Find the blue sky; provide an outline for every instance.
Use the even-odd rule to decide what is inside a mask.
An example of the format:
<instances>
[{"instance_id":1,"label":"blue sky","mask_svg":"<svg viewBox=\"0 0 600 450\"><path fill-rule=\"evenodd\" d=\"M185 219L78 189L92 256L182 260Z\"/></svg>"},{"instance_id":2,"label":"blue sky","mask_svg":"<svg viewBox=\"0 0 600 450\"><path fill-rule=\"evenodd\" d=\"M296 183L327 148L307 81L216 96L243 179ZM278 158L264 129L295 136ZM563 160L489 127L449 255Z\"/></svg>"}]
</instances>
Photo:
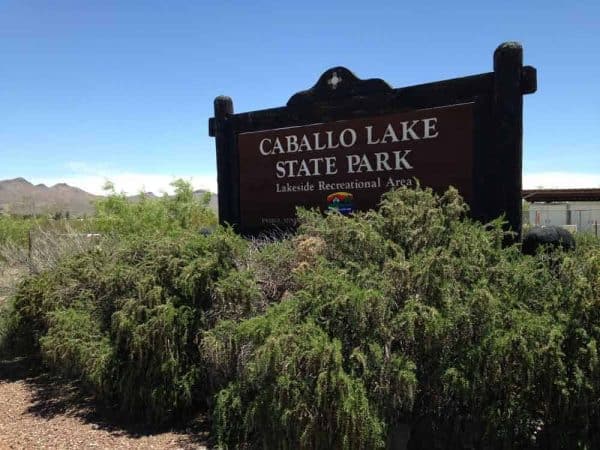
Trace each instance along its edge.
<instances>
[{"instance_id":1,"label":"blue sky","mask_svg":"<svg viewBox=\"0 0 600 450\"><path fill-rule=\"evenodd\" d=\"M600 1L590 1L404 2L352 1L188 1L0 0L0 179L22 176L37 183L51 184L64 181L98 193L105 179L115 181L117 188L128 191L165 189L174 177L191 178L196 187L216 189L215 141L208 137L207 125L216 95L231 95L236 112L282 106L293 93L311 87L321 73L331 66L344 65L363 78L379 77L398 87L491 71L493 50L503 41L516 40L524 45L525 63L538 68L538 93L524 97L524 183L526 187L600 187Z\"/></svg>"}]
</instances>

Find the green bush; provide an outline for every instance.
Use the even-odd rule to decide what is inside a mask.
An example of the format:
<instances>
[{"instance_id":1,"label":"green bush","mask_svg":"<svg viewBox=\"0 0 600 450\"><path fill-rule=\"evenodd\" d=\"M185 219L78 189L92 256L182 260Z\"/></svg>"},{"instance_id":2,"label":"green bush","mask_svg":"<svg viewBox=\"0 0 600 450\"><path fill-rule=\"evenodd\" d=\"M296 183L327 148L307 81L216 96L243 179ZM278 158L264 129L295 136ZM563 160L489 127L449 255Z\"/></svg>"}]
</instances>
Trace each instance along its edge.
<instances>
[{"instance_id":1,"label":"green bush","mask_svg":"<svg viewBox=\"0 0 600 450\"><path fill-rule=\"evenodd\" d=\"M216 406L217 436L220 442L235 447L241 443L254 441L263 448L376 448L382 444L382 422L372 409L364 384L344 369L344 360L340 341L329 337L317 324L307 321L296 326L277 329L277 334L264 341L233 382L218 393ZM262 318L251 319L254 327L262 327L261 321L274 319ZM263 330L247 330L254 334Z\"/></svg>"},{"instance_id":2,"label":"green bush","mask_svg":"<svg viewBox=\"0 0 600 450\"><path fill-rule=\"evenodd\" d=\"M219 226L207 237L196 232L212 220L185 191L179 199L161 199L130 205L113 196L99 213L98 224L118 231L118 238L63 261L53 269L24 281L4 314L2 333L5 346L41 355L50 367L85 381L98 397L118 406L127 415L158 423L206 408L212 412L215 437L222 448L385 448L401 426L411 429L411 448L595 448L600 446L600 360L597 348L600 337L600 241L589 236L579 236L576 252L541 252L534 257L521 255L518 245L507 246L500 220L483 226L466 219L467 207L453 188L440 197L427 190L398 190L385 195L379 210L347 216L299 210L300 226L296 234L250 242Z\"/></svg>"},{"instance_id":3,"label":"green bush","mask_svg":"<svg viewBox=\"0 0 600 450\"><path fill-rule=\"evenodd\" d=\"M323 218L316 212L300 212L301 226L294 241L320 243L315 253L294 270L289 293L281 305L271 307L264 315L239 322L222 322L206 333L200 348L221 388L216 397L215 431L222 446L235 448L241 441L257 448L382 448L396 427L406 423L412 428L412 448L461 448L477 446L516 448L577 446L591 448L598 445L599 396L597 342L600 323L597 306L600 299L600 246L598 241L582 240L576 253L522 257L517 246L503 248L504 234L499 221L483 226L464 219L466 207L453 189L439 197L426 190L402 190L387 194L379 211L347 217L333 214ZM324 348L335 349L334 369L325 365ZM343 419L347 402L358 402L350 419ZM323 392L316 380L328 376L332 388ZM322 365L313 364L313 354L321 354Z\"/></svg>"},{"instance_id":4,"label":"green bush","mask_svg":"<svg viewBox=\"0 0 600 450\"><path fill-rule=\"evenodd\" d=\"M55 218L52 216L25 217L12 215L0 215L0 249L27 248L30 231L36 240L40 232L55 233L82 232L83 233L95 232L90 227L89 221L81 219Z\"/></svg>"},{"instance_id":5,"label":"green bush","mask_svg":"<svg viewBox=\"0 0 600 450\"><path fill-rule=\"evenodd\" d=\"M142 193L135 202L123 195L116 192L113 185L108 182L105 188L109 195L96 202L96 213L90 220L96 232L120 236L128 235L155 234L175 235L185 230L199 231L203 228L215 228L217 221L215 213L208 206L210 199L210 194L206 194L203 198L195 198L191 184L183 180L177 180L170 184L176 189L174 195L170 196L166 194L159 198L155 198Z\"/></svg>"},{"instance_id":6,"label":"green bush","mask_svg":"<svg viewBox=\"0 0 600 450\"><path fill-rule=\"evenodd\" d=\"M27 245L28 234L29 230L34 226L35 221L32 219L22 218L6 215L0 215L0 246L12 243L23 246Z\"/></svg>"},{"instance_id":7,"label":"green bush","mask_svg":"<svg viewBox=\"0 0 600 450\"><path fill-rule=\"evenodd\" d=\"M94 317L89 305L82 305L56 310L48 314L48 331L39 340L42 355L50 365L64 374L81 378L102 395L106 395L110 390L111 371L115 363L114 350L109 337L101 328L101 322Z\"/></svg>"},{"instance_id":8,"label":"green bush","mask_svg":"<svg viewBox=\"0 0 600 450\"><path fill-rule=\"evenodd\" d=\"M156 237L151 241L142 238L123 240L111 246L102 246L65 260L55 269L27 279L22 284L12 302L11 333L5 340L12 348L40 354L50 367L67 375L80 377L106 403L117 403L124 414L152 422L168 421L191 409L193 404L202 404L206 395L202 380L207 376L201 369L195 343L197 334L214 321L210 312L221 285L219 279L230 280L237 259L247 244L229 230L221 229L210 236L183 234L177 237ZM236 292L241 301L244 297L244 285ZM248 295L251 299L256 290L249 287Z\"/></svg>"}]
</instances>

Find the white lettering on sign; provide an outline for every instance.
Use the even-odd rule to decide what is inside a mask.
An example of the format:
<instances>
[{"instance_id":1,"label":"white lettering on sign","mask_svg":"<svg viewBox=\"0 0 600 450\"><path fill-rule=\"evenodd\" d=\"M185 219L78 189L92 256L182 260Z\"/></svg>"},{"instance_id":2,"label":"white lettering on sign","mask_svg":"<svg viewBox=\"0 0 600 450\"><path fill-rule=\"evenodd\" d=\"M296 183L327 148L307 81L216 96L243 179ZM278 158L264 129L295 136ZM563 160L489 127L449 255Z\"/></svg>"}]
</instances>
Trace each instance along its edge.
<instances>
[{"instance_id":1,"label":"white lettering on sign","mask_svg":"<svg viewBox=\"0 0 600 450\"><path fill-rule=\"evenodd\" d=\"M424 128L424 139L428 139L435 138L438 136L438 132L434 130L437 124L437 118L429 118L423 120ZM431 131L435 131L435 134L430 134Z\"/></svg>"},{"instance_id":2,"label":"white lettering on sign","mask_svg":"<svg viewBox=\"0 0 600 450\"><path fill-rule=\"evenodd\" d=\"M258 148L260 155L267 157L288 154L297 154L330 150L344 152L355 147L354 152L342 156L345 163L345 173L352 174L392 171L406 171L414 168L410 160L411 149L398 149L370 153L362 150L367 150L364 146L397 144L401 145L406 142L439 138L438 117L395 122L391 121L375 128L375 125L367 125L360 127L347 127L341 130L327 130L310 133L292 133L282 136L266 137L259 141ZM314 157L280 160L275 163L275 174L278 179L338 175L337 156Z\"/></svg>"},{"instance_id":3,"label":"white lettering on sign","mask_svg":"<svg viewBox=\"0 0 600 450\"><path fill-rule=\"evenodd\" d=\"M306 160L294 160L278 161L276 164L276 174L277 178L311 176L332 175L337 174L336 163L336 159L333 155L329 157L313 158Z\"/></svg>"},{"instance_id":4,"label":"white lettering on sign","mask_svg":"<svg viewBox=\"0 0 600 450\"><path fill-rule=\"evenodd\" d=\"M282 138L264 138L259 143L259 153L264 156L269 156L282 154L336 149L353 147L358 141L359 135L358 131L352 128L346 128L338 133L334 131L316 132L309 135L304 134L300 135L293 134L287 135ZM380 136L376 136L372 124L364 127L366 145L371 145L395 143L416 140L433 139L439 136L437 129L437 118L433 117L424 119L401 122L395 126L391 123L387 124L384 131Z\"/></svg>"},{"instance_id":5,"label":"white lettering on sign","mask_svg":"<svg viewBox=\"0 0 600 450\"><path fill-rule=\"evenodd\" d=\"M262 227L266 222L279 225L295 218L295 207L300 206L349 214L377 207L384 192L392 188L413 187L419 183L440 192L448 186L455 186L469 202L473 195L473 175L477 167L473 163L473 137L475 112L471 103L369 116L369 110L345 110L343 105L330 110L318 103L313 111L296 115L295 109L281 122L274 116L259 117L248 125L248 132L241 128L236 136L237 150L235 156L239 157L239 193L240 223L247 228ZM332 78L332 71L327 74L326 80Z\"/></svg>"},{"instance_id":6,"label":"white lettering on sign","mask_svg":"<svg viewBox=\"0 0 600 450\"><path fill-rule=\"evenodd\" d=\"M392 166L389 164L390 154L382 152L371 155L366 154L358 155L355 154L346 156L347 162L347 173L360 173L377 171L376 172L395 170L408 170L413 168L406 158L411 151L412 150L406 150L402 151L396 151L392 152L394 165Z\"/></svg>"}]
</instances>

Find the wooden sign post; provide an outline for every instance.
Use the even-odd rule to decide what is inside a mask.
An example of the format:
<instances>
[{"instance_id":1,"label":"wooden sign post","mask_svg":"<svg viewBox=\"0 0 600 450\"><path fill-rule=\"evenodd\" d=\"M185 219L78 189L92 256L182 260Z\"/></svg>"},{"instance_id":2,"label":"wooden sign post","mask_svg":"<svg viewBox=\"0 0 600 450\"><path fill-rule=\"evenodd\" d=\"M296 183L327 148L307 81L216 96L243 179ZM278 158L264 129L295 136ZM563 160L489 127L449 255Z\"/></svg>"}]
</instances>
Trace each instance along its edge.
<instances>
[{"instance_id":1,"label":"wooden sign post","mask_svg":"<svg viewBox=\"0 0 600 450\"><path fill-rule=\"evenodd\" d=\"M472 217L485 223L505 214L509 227L520 235L521 227L522 151L522 96L536 91L536 70L522 64L522 46L508 41L494 51L494 72L414 86L394 89L381 79L361 80L343 66L326 70L311 89L293 95L285 107L235 114L230 97L216 97L215 116L209 120L209 134L216 139L220 222L230 224L243 234L253 234L273 228L294 226L296 206L338 211L344 214L378 207L381 194L395 187L422 185L443 193L452 184L470 205Z\"/></svg>"}]
</instances>

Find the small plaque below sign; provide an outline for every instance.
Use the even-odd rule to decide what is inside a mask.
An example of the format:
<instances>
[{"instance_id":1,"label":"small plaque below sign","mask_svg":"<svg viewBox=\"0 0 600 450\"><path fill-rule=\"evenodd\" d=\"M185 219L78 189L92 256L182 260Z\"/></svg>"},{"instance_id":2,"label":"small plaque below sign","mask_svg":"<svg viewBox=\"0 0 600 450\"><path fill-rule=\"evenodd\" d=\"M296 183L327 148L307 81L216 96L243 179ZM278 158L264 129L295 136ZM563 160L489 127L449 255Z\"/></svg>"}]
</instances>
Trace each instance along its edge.
<instances>
[{"instance_id":1,"label":"small plaque below sign","mask_svg":"<svg viewBox=\"0 0 600 450\"><path fill-rule=\"evenodd\" d=\"M395 187L414 187L417 181L422 185L443 193L450 185L456 187L468 202L473 196L473 141L474 137L473 103L455 105L356 119L244 133L238 135L240 178L240 223L243 229L256 229L271 226L285 226L295 224L295 207L318 208L323 211L336 210L344 214L356 211L376 208L383 193Z\"/></svg>"}]
</instances>

